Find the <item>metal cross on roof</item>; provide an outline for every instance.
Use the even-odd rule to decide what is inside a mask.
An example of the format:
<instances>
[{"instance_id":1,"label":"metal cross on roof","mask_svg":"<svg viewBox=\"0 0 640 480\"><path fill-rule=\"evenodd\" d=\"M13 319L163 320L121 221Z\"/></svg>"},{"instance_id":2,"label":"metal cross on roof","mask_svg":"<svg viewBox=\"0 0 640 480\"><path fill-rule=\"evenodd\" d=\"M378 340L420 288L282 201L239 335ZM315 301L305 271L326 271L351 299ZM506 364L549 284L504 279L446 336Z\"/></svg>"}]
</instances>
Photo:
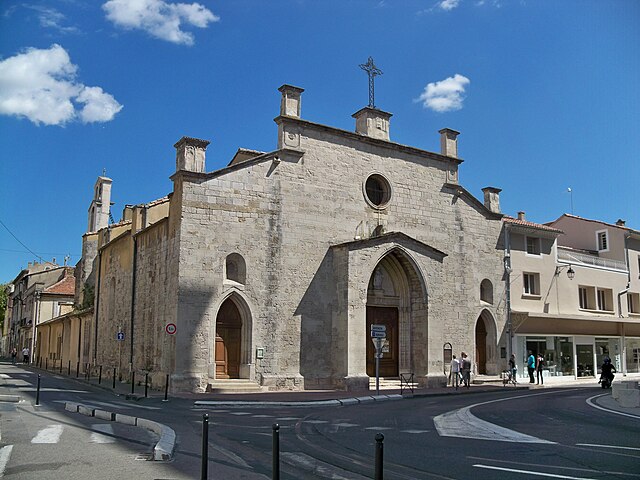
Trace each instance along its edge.
<instances>
[{"instance_id":1,"label":"metal cross on roof","mask_svg":"<svg viewBox=\"0 0 640 480\"><path fill-rule=\"evenodd\" d=\"M361 69L367 72L369 81L369 102L368 106L375 109L374 98L374 80L375 76L384 74L381 70L375 66L374 61L370 55L366 64L359 65Z\"/></svg>"}]
</instances>

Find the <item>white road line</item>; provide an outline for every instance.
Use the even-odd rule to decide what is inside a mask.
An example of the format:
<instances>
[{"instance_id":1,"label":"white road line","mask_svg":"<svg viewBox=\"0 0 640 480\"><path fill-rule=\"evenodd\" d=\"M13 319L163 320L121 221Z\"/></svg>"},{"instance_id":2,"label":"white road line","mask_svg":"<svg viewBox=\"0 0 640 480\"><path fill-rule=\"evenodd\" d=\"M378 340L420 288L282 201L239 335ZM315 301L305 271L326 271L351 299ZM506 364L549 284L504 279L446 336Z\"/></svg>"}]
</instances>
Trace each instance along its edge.
<instances>
[{"instance_id":1,"label":"white road line","mask_svg":"<svg viewBox=\"0 0 640 480\"><path fill-rule=\"evenodd\" d=\"M617 411L608 409L595 404L592 400L608 394L600 394L589 398L586 401L586 403L593 407L606 412L614 414L620 415L637 419L640 419L640 416L635 415Z\"/></svg>"},{"instance_id":2,"label":"white road line","mask_svg":"<svg viewBox=\"0 0 640 480\"><path fill-rule=\"evenodd\" d=\"M13 447L13 445L7 445L7 446L0 448L0 477L3 477L6 466L8 464L11 454Z\"/></svg>"},{"instance_id":3,"label":"white road line","mask_svg":"<svg viewBox=\"0 0 640 480\"><path fill-rule=\"evenodd\" d=\"M38 444L41 443L53 444L58 442L63 431L63 425L49 425L49 426L39 431L35 437L30 442Z\"/></svg>"},{"instance_id":4,"label":"white road line","mask_svg":"<svg viewBox=\"0 0 640 480\"><path fill-rule=\"evenodd\" d=\"M592 447L603 448L618 449L629 450L640 451L640 448L632 447L621 446L609 445L587 444L588 443L577 443L576 446L583 446Z\"/></svg>"},{"instance_id":5,"label":"white road line","mask_svg":"<svg viewBox=\"0 0 640 480\"><path fill-rule=\"evenodd\" d=\"M92 443L104 444L109 443L115 443L115 439L111 436L103 435L106 434L114 435L113 426L110 424L93 424L92 429L97 431L91 434L89 442Z\"/></svg>"},{"instance_id":6,"label":"white road line","mask_svg":"<svg viewBox=\"0 0 640 480\"><path fill-rule=\"evenodd\" d=\"M554 474L547 473L536 471L532 471L516 469L505 468L479 464L476 464L472 466L474 467L495 470L522 474L555 478L575 480L598 480L594 478L582 477L569 476Z\"/></svg>"},{"instance_id":7,"label":"white road line","mask_svg":"<svg viewBox=\"0 0 640 480\"><path fill-rule=\"evenodd\" d=\"M412 434L417 434L428 433L431 431L429 430L402 430L399 432L403 433Z\"/></svg>"}]
</instances>

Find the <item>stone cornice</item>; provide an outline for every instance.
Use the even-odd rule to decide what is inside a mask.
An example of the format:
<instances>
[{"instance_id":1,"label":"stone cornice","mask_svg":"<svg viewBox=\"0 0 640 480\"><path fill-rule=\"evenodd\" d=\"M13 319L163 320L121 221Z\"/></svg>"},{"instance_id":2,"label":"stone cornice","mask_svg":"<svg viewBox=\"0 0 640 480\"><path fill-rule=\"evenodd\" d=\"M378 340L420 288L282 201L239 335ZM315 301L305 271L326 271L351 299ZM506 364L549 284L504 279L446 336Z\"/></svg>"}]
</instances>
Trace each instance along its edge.
<instances>
[{"instance_id":1,"label":"stone cornice","mask_svg":"<svg viewBox=\"0 0 640 480\"><path fill-rule=\"evenodd\" d=\"M297 124L301 126L327 132L353 140L355 140L383 148L402 151L402 152L422 157L441 161L447 163L461 164L464 160L457 158L450 157L409 146L404 145L385 140L370 137L353 132L340 129L304 120L294 117L280 115L273 120L278 124L284 123Z\"/></svg>"}]
</instances>

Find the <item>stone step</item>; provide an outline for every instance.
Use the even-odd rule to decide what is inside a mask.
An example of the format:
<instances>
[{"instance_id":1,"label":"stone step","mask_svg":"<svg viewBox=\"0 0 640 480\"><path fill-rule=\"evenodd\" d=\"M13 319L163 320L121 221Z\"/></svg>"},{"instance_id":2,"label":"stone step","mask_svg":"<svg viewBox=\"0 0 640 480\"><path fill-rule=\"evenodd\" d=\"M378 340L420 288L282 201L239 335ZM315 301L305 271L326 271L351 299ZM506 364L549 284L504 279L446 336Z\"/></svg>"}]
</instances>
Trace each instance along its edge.
<instances>
[{"instance_id":1,"label":"stone step","mask_svg":"<svg viewBox=\"0 0 640 480\"><path fill-rule=\"evenodd\" d=\"M259 393L264 391L262 387L256 383L245 379L218 379L210 381L207 387L207 392L220 394L233 393Z\"/></svg>"}]
</instances>

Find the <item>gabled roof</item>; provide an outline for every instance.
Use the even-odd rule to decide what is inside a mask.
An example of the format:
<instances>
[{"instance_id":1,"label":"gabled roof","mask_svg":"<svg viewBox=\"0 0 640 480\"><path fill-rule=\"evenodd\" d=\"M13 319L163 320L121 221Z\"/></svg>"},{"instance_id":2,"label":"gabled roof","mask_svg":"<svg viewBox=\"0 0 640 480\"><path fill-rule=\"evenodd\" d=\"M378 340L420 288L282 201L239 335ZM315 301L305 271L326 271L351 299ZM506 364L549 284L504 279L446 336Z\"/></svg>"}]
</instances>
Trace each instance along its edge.
<instances>
[{"instance_id":1,"label":"gabled roof","mask_svg":"<svg viewBox=\"0 0 640 480\"><path fill-rule=\"evenodd\" d=\"M590 219L578 216L571 214L565 213L552 222L549 222L545 225L550 225L554 224L564 218L587 222L600 224L601 225L624 230L636 235L640 234L640 231L631 228L624 225L619 225L606 222L599 220Z\"/></svg>"},{"instance_id":2,"label":"gabled roof","mask_svg":"<svg viewBox=\"0 0 640 480\"><path fill-rule=\"evenodd\" d=\"M56 283L44 289L43 293L51 294L64 295L74 295L75 291L75 277L72 275L65 275L65 277Z\"/></svg>"},{"instance_id":3,"label":"gabled roof","mask_svg":"<svg viewBox=\"0 0 640 480\"><path fill-rule=\"evenodd\" d=\"M331 248L347 247L352 250L369 247L381 244L390 243L407 243L427 251L440 261L445 258L447 254L435 248L401 232L388 232L380 235L362 239L358 239L338 244L332 245Z\"/></svg>"},{"instance_id":4,"label":"gabled roof","mask_svg":"<svg viewBox=\"0 0 640 480\"><path fill-rule=\"evenodd\" d=\"M540 224L532 222L526 220L522 220L508 216L504 216L503 219L504 222L518 227L522 227L526 229L532 229L539 230L550 233L563 234L563 231L545 224Z\"/></svg>"}]
</instances>

